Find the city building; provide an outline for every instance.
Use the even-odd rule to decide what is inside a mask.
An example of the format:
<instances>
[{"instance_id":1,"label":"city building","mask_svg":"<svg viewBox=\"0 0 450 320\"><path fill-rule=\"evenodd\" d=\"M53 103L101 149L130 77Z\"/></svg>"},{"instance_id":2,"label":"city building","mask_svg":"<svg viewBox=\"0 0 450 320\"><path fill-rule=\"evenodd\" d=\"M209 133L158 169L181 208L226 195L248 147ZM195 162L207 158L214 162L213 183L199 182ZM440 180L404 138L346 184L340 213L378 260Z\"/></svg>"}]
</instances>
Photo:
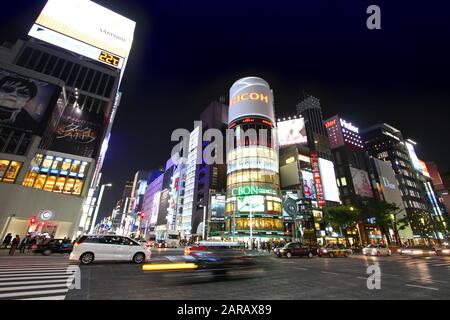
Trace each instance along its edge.
<instances>
[{"instance_id":1,"label":"city building","mask_svg":"<svg viewBox=\"0 0 450 320\"><path fill-rule=\"evenodd\" d=\"M144 239L152 240L156 240L155 227L158 216L162 186L164 176L162 171L158 171L157 173L150 172L147 188L145 189L143 208L144 215L143 219L141 223L141 235L143 235Z\"/></svg>"},{"instance_id":2,"label":"city building","mask_svg":"<svg viewBox=\"0 0 450 320\"><path fill-rule=\"evenodd\" d=\"M266 240L285 238L282 214L282 206L279 173L278 151L275 130L275 121L272 92L268 83L261 78L253 77L247 77L236 81L230 89L230 102L228 114L228 129L232 130L234 137L231 141L231 147L227 149L227 189L225 214L227 235L233 239L248 242L250 247Z\"/></svg>"},{"instance_id":3,"label":"city building","mask_svg":"<svg viewBox=\"0 0 450 320\"><path fill-rule=\"evenodd\" d=\"M408 222L401 238L407 238L409 243L413 243L428 242L433 239L438 240L440 236L435 227L436 218L440 218L433 211L433 207L429 199L426 180L422 172L422 165L417 158L414 149L415 142L405 139L399 130L387 124L384 123L375 125L366 129L362 130L361 135L366 149L371 157L387 162L390 164L395 173L405 209Z\"/></svg>"},{"instance_id":4,"label":"city building","mask_svg":"<svg viewBox=\"0 0 450 320\"><path fill-rule=\"evenodd\" d=\"M369 175L369 167L368 156L364 149L364 146L359 131L359 127L355 125L351 122L337 115L323 121L326 128L332 152L340 198L344 205L354 206L360 208L362 203L370 198L374 198L371 181ZM375 218L365 218L365 212L361 211L361 216L356 229L352 228L343 231L347 233L347 238L350 244L359 243L376 243L384 239L380 228L376 223Z\"/></svg>"},{"instance_id":5,"label":"city building","mask_svg":"<svg viewBox=\"0 0 450 320\"><path fill-rule=\"evenodd\" d=\"M432 183L438 195L439 202L445 207L445 213L448 220L450 209L450 197L449 193L450 185L450 180L442 177L439 170L437 165L433 162L426 162L426 167L429 174L432 180Z\"/></svg>"},{"instance_id":6,"label":"city building","mask_svg":"<svg viewBox=\"0 0 450 320\"><path fill-rule=\"evenodd\" d=\"M5 44L0 50L0 86L11 84L17 88L24 86L26 90L25 95L14 103L1 100L0 147L1 176L0 181L0 224L3 228L0 237L9 232L23 236L29 232L39 235L71 238L90 229L92 216L97 204L99 188L100 173L114 117L120 102L119 86L131 48L135 26L134 22L91 1L72 0L64 1L49 0L30 31L28 40L19 40L14 44Z\"/></svg>"}]
</instances>

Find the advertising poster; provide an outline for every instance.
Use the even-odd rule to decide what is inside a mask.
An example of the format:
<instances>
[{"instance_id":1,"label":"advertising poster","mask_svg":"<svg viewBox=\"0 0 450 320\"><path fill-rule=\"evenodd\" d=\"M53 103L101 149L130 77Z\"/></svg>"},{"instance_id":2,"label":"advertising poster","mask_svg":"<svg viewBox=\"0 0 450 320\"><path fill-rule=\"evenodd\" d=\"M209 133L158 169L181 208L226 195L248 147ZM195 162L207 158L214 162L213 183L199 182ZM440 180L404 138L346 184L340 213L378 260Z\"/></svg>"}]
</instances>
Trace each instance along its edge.
<instances>
[{"instance_id":1,"label":"advertising poster","mask_svg":"<svg viewBox=\"0 0 450 320\"><path fill-rule=\"evenodd\" d=\"M20 75L0 68L0 124L1 126L26 130L38 134L42 134L47 120L52 112L61 92L61 87L55 85L25 77Z\"/></svg>"},{"instance_id":2,"label":"advertising poster","mask_svg":"<svg viewBox=\"0 0 450 320\"><path fill-rule=\"evenodd\" d=\"M373 197L373 194L368 174L366 171L354 168L350 168L351 173L354 186L356 194L363 197Z\"/></svg>"},{"instance_id":3,"label":"advertising poster","mask_svg":"<svg viewBox=\"0 0 450 320\"><path fill-rule=\"evenodd\" d=\"M306 171L302 171L303 183L304 197L313 201L317 201L317 197L316 188L314 184L314 178L313 173Z\"/></svg>"},{"instance_id":4,"label":"advertising poster","mask_svg":"<svg viewBox=\"0 0 450 320\"><path fill-rule=\"evenodd\" d=\"M249 196L241 197L238 198L238 212L264 212L265 210L264 196L254 195L253 196Z\"/></svg>"},{"instance_id":5,"label":"advertising poster","mask_svg":"<svg viewBox=\"0 0 450 320\"><path fill-rule=\"evenodd\" d=\"M310 155L311 160L311 164L313 168L314 186L315 184L316 194L319 208L320 207L324 207L326 204L324 196L320 166L319 165L319 160L318 155L316 151L312 151Z\"/></svg>"},{"instance_id":6,"label":"advertising poster","mask_svg":"<svg viewBox=\"0 0 450 320\"><path fill-rule=\"evenodd\" d=\"M101 113L91 112L79 108L69 104L66 108L56 129L50 149L61 152L73 154L86 157L94 157L96 154L102 140L102 131L105 124L106 126L106 120Z\"/></svg>"},{"instance_id":7,"label":"advertising poster","mask_svg":"<svg viewBox=\"0 0 450 320\"><path fill-rule=\"evenodd\" d=\"M340 202L339 191L336 182L336 178L334 168L334 164L330 161L322 158L318 158L320 173L322 180L324 197L326 201Z\"/></svg>"},{"instance_id":8,"label":"advertising poster","mask_svg":"<svg viewBox=\"0 0 450 320\"><path fill-rule=\"evenodd\" d=\"M279 146L285 146L297 144L307 144L307 137L306 132L305 123L303 118L296 119L280 122L277 125Z\"/></svg>"},{"instance_id":9,"label":"advertising poster","mask_svg":"<svg viewBox=\"0 0 450 320\"><path fill-rule=\"evenodd\" d=\"M211 216L210 220L213 222L218 221L224 221L225 211L225 207L226 199L225 195L220 194L216 194L211 196Z\"/></svg>"}]
</instances>

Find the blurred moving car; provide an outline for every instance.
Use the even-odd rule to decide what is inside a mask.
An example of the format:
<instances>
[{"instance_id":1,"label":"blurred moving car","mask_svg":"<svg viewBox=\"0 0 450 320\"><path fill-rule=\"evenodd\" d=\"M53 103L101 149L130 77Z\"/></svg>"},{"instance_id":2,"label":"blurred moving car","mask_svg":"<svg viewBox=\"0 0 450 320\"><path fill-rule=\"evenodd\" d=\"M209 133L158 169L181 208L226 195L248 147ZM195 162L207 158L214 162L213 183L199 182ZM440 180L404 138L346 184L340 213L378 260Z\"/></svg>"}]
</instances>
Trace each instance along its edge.
<instances>
[{"instance_id":1,"label":"blurred moving car","mask_svg":"<svg viewBox=\"0 0 450 320\"><path fill-rule=\"evenodd\" d=\"M223 242L205 241L201 241L199 242L194 244L194 245L186 247L184 250L184 255L189 256L195 256L203 254L203 252L213 251L223 249L228 249L241 250L242 248L240 244L236 242Z\"/></svg>"},{"instance_id":2,"label":"blurred moving car","mask_svg":"<svg viewBox=\"0 0 450 320\"><path fill-rule=\"evenodd\" d=\"M70 240L68 239L52 239L39 244L35 244L31 246L32 251L37 254L38 253L40 253L44 255L49 255L53 253L58 253L62 254L71 252L73 248L73 246Z\"/></svg>"},{"instance_id":3,"label":"blurred moving car","mask_svg":"<svg viewBox=\"0 0 450 320\"><path fill-rule=\"evenodd\" d=\"M328 245L319 249L318 253L318 257L327 256L331 258L342 256L344 257L348 257L352 254L352 250L347 248L342 244L328 244Z\"/></svg>"},{"instance_id":4,"label":"blurred moving car","mask_svg":"<svg viewBox=\"0 0 450 320\"><path fill-rule=\"evenodd\" d=\"M437 247L435 250L437 255L445 256L446 255L450 255L450 246L444 246L440 247Z\"/></svg>"},{"instance_id":5,"label":"blurred moving car","mask_svg":"<svg viewBox=\"0 0 450 320\"><path fill-rule=\"evenodd\" d=\"M311 246L303 245L302 243L298 242L290 242L283 247L281 248L276 248L275 253L279 258L285 256L288 258L290 258L294 256L302 257L306 256L310 258L311 258L318 255L318 251L317 248Z\"/></svg>"},{"instance_id":6,"label":"blurred moving car","mask_svg":"<svg viewBox=\"0 0 450 320\"><path fill-rule=\"evenodd\" d=\"M374 255L379 256L383 255L387 256L391 256L391 251L386 245L382 244L370 244L362 250L362 253L367 256L368 255Z\"/></svg>"},{"instance_id":7,"label":"blurred moving car","mask_svg":"<svg viewBox=\"0 0 450 320\"><path fill-rule=\"evenodd\" d=\"M407 246L403 248L398 249L398 253L401 255L408 256L431 256L436 255L436 251L433 247L424 245L416 245L412 246Z\"/></svg>"},{"instance_id":8,"label":"blurred moving car","mask_svg":"<svg viewBox=\"0 0 450 320\"><path fill-rule=\"evenodd\" d=\"M108 235L94 235L96 234L82 236L79 241L75 242L69 260L74 261L78 261L83 264L89 264L94 261L131 261L138 264L150 259L151 255L150 249L127 237Z\"/></svg>"}]
</instances>

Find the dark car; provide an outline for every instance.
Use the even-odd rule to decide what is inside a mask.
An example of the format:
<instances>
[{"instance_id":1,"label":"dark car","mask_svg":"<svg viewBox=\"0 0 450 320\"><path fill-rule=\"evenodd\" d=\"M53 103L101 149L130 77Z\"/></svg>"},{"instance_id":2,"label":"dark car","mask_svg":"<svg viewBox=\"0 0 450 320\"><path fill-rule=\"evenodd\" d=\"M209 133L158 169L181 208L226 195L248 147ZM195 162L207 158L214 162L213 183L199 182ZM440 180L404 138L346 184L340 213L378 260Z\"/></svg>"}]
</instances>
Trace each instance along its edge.
<instances>
[{"instance_id":1,"label":"dark car","mask_svg":"<svg viewBox=\"0 0 450 320\"><path fill-rule=\"evenodd\" d=\"M32 249L34 253L40 253L44 255L49 255L53 253L60 253L62 254L71 252L73 248L73 245L70 240L64 239L52 239L50 240L40 244L34 244L31 249Z\"/></svg>"},{"instance_id":2,"label":"dark car","mask_svg":"<svg viewBox=\"0 0 450 320\"><path fill-rule=\"evenodd\" d=\"M281 248L277 248L275 252L276 255L281 258L281 257L285 256L289 258L296 256L302 257L306 256L310 258L318 254L317 248L311 246L303 245L302 243L296 242L292 242L285 245L285 246Z\"/></svg>"}]
</instances>

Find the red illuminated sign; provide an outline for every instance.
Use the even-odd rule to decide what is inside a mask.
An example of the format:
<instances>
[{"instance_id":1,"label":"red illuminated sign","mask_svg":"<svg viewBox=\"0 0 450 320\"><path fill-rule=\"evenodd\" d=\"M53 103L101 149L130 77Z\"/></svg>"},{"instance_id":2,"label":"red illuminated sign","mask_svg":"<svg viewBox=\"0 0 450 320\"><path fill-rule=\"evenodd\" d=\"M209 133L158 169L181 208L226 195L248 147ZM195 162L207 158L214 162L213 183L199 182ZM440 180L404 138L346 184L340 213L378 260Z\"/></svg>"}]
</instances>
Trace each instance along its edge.
<instances>
[{"instance_id":1,"label":"red illuminated sign","mask_svg":"<svg viewBox=\"0 0 450 320\"><path fill-rule=\"evenodd\" d=\"M325 123L325 127L327 128L331 128L329 127L334 126L336 125L336 119L328 121Z\"/></svg>"},{"instance_id":2,"label":"red illuminated sign","mask_svg":"<svg viewBox=\"0 0 450 320\"><path fill-rule=\"evenodd\" d=\"M324 197L323 187L320 172L318 160L318 155L316 151L312 151L310 155L311 160L311 164L313 168L314 179L314 183L316 188L317 199L319 208L320 207L325 207L326 203Z\"/></svg>"}]
</instances>

